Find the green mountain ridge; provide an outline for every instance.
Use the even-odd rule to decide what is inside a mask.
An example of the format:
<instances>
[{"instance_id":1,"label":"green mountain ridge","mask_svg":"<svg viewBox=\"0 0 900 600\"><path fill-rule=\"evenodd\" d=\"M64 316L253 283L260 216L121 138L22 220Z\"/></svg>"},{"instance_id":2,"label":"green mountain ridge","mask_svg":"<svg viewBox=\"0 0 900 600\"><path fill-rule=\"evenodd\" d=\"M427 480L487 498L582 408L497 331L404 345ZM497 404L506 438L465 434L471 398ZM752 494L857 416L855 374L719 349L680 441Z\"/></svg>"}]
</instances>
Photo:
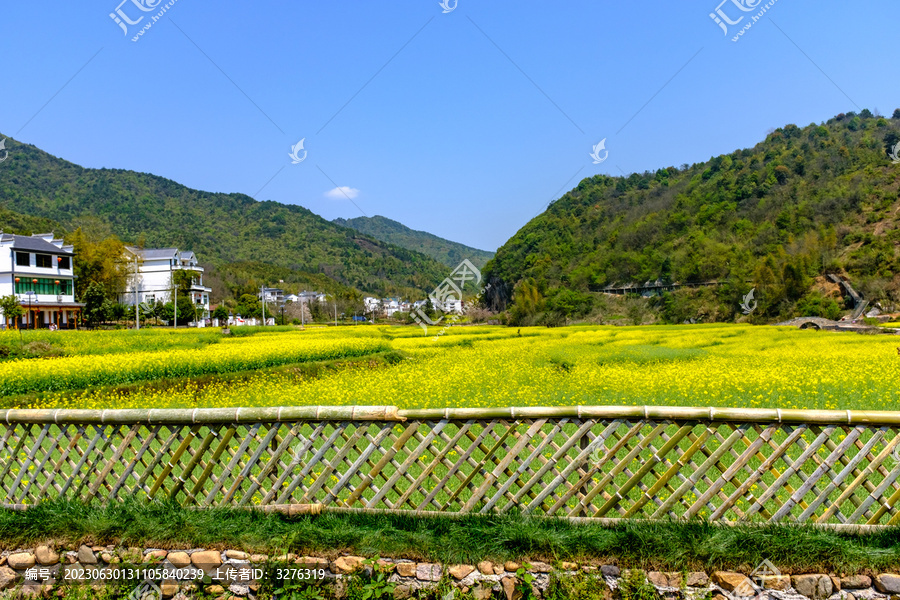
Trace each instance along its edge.
<instances>
[{"instance_id":1,"label":"green mountain ridge","mask_svg":"<svg viewBox=\"0 0 900 600\"><path fill-rule=\"evenodd\" d=\"M491 286L485 299L492 308L504 309L515 299L521 312L580 305L582 315L590 310L591 295L610 285L658 279L685 282L719 281L726 284L717 289L718 320L737 320L741 295L749 289L748 279L760 290L760 309L753 318L788 316L815 278L826 273L848 274L873 302L900 303L900 164L893 164L888 152L900 141L900 108L889 120L868 112L841 114L826 123L780 127L753 148L734 151L691 166L670 167L625 177L595 176L582 181L523 227L499 249L483 271ZM664 314L679 302L675 293L655 303ZM689 312L672 310L666 316L671 321L692 316ZM580 310L563 310L568 318ZM565 301L556 302L565 289Z\"/></svg>"},{"instance_id":2,"label":"green mountain ridge","mask_svg":"<svg viewBox=\"0 0 900 600\"><path fill-rule=\"evenodd\" d=\"M42 228L54 228L59 235L80 228L107 230L127 243L141 242L147 247L176 247L193 250L201 260L231 284L240 281L299 273L294 279L322 281L322 275L334 281L334 288L352 288L372 294L422 296L444 277L445 266L424 255L329 222L301 206L255 200L247 195L201 192L156 175L124 170L85 168L53 156L33 146L6 137L8 159L0 165L0 225L26 233ZM271 276L264 265L272 265Z\"/></svg>"},{"instance_id":3,"label":"green mountain ridge","mask_svg":"<svg viewBox=\"0 0 900 600\"><path fill-rule=\"evenodd\" d=\"M456 267L463 259L469 259L476 267L481 268L494 256L493 252L476 249L435 235L424 231L414 230L398 222L382 216L377 215L373 217L361 217L350 219L334 219L334 223L353 229L382 241L425 254L451 268Z\"/></svg>"}]
</instances>

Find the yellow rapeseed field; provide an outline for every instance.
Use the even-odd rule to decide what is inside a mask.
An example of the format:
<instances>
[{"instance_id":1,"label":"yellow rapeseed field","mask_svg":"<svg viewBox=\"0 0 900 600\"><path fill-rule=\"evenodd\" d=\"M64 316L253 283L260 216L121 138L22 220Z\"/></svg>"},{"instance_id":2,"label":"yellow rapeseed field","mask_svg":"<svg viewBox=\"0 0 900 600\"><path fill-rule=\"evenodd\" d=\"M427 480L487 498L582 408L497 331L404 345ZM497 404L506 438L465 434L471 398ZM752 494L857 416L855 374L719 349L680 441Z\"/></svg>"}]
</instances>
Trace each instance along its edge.
<instances>
[{"instance_id":1,"label":"yellow rapeseed field","mask_svg":"<svg viewBox=\"0 0 900 600\"><path fill-rule=\"evenodd\" d=\"M788 328L733 325L688 326L531 328L453 327L440 336L425 336L419 327L364 326L285 331L230 338L211 332L147 332L141 344L134 343L134 332L82 333L60 344L74 355L58 358L0 363L0 391L7 399L6 405L84 408L387 404L408 408L626 404L896 410L900 367L896 336L804 331ZM316 376L276 367L303 362L359 358L388 352L403 358L391 361L347 361ZM252 371L238 380L220 378L217 374ZM91 348L99 344L118 349L111 353Z\"/></svg>"}]
</instances>

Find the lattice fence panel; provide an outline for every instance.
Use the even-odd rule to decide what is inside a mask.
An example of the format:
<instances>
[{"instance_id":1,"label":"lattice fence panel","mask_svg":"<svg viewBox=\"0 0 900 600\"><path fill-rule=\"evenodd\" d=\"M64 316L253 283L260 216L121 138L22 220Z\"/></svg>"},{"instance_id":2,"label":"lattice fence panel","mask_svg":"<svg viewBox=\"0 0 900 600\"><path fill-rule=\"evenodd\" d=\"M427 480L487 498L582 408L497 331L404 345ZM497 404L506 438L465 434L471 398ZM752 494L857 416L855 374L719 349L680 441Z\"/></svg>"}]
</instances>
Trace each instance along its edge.
<instances>
[{"instance_id":1,"label":"lattice fence panel","mask_svg":"<svg viewBox=\"0 0 900 600\"><path fill-rule=\"evenodd\" d=\"M164 420L112 410L79 421L74 411L0 411L0 503L29 506L49 498L112 501L131 497L174 500L192 506L262 506L292 504L320 504L331 507L438 512L521 512L569 517L622 518L696 518L713 521L817 522L845 525L900 523L900 440L897 413L869 413L855 418L850 412L795 414L760 414L758 419L722 419L723 409L678 409L666 417L662 410L588 409L510 409L502 416L477 416L474 411L367 411L361 419L355 409L315 408L300 414L265 413L256 419L232 410L233 419L197 418L197 411L169 411Z\"/></svg>"}]
</instances>

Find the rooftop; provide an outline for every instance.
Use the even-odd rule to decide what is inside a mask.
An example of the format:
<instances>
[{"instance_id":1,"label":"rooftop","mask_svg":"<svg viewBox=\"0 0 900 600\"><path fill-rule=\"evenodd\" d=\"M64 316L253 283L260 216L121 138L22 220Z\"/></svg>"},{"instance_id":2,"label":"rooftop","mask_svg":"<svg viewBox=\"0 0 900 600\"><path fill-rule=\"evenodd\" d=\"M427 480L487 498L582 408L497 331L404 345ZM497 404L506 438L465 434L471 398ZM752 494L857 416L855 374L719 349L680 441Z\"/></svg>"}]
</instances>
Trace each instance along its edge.
<instances>
[{"instance_id":1,"label":"rooftop","mask_svg":"<svg viewBox=\"0 0 900 600\"><path fill-rule=\"evenodd\" d=\"M126 250L139 257L144 260L171 259L177 257L178 252L177 248L144 249L130 246L126 246Z\"/></svg>"},{"instance_id":2,"label":"rooftop","mask_svg":"<svg viewBox=\"0 0 900 600\"><path fill-rule=\"evenodd\" d=\"M4 233L0 233L0 243L7 243L12 242L12 248L16 250L25 250L33 252L43 252L60 255L75 255L68 247L62 247L62 240L53 240L60 242L59 246L44 239L51 236L44 234L37 236L26 236Z\"/></svg>"}]
</instances>

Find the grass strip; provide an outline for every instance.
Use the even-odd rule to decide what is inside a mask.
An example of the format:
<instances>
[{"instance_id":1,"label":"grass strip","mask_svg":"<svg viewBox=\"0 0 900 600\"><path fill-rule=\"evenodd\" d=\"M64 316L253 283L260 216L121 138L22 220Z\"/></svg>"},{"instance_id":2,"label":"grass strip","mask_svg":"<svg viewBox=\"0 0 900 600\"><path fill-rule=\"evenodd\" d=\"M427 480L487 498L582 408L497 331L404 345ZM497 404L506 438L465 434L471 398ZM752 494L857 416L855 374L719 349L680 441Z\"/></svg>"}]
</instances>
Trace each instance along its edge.
<instances>
[{"instance_id":1,"label":"grass strip","mask_svg":"<svg viewBox=\"0 0 900 600\"><path fill-rule=\"evenodd\" d=\"M272 554L289 552L335 556L342 552L440 562L473 564L482 560L516 560L573 561L666 571L747 569L767 558L786 573L823 572L842 574L891 571L900 567L900 528L861 534L841 533L811 526L719 526L701 522L625 522L611 526L577 523L560 519L534 518L518 514L468 516L461 518L419 518L411 515L335 514L295 517L225 508L194 510L172 503L151 503L134 500L104 506L55 499L24 511L0 510L0 549L10 550L50 542L71 547L80 543L169 548L239 548L246 551Z\"/></svg>"}]
</instances>

